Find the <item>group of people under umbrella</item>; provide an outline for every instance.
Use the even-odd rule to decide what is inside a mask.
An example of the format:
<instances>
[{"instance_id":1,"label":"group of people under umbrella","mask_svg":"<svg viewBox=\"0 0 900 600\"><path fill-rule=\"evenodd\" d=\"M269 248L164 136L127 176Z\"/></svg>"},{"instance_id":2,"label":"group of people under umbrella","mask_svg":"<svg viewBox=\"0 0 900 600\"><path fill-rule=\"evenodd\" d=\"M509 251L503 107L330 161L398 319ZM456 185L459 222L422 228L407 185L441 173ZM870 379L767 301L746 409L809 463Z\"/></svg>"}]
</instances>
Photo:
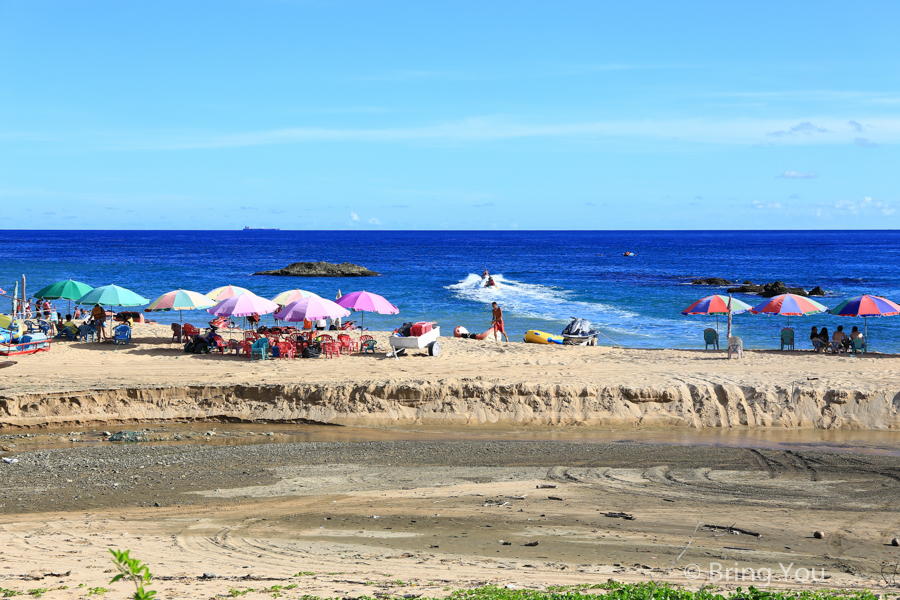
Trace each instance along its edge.
<instances>
[{"instance_id":1,"label":"group of people under umbrella","mask_svg":"<svg viewBox=\"0 0 900 600\"><path fill-rule=\"evenodd\" d=\"M900 305L883 297L865 294L844 301L834 308L830 309L810 298L790 293L786 293L769 298L754 307L731 296L714 295L703 298L695 302L682 312L682 315L715 315L718 330L718 315L728 315L728 337L731 338L731 315L744 313L785 316L789 327L791 317L801 317L825 312L837 316L864 318L865 330L863 340L867 343L867 318L872 317L894 316L900 314Z\"/></svg>"},{"instance_id":2,"label":"group of people under umbrella","mask_svg":"<svg viewBox=\"0 0 900 600\"><path fill-rule=\"evenodd\" d=\"M324 319L337 319L349 316L351 310L363 311L363 321L365 312L373 312L381 314L397 314L400 310L380 295L365 291L359 291L339 296L336 302L323 298L312 292L296 289L285 291L270 300L259 296L244 288L230 285L217 288L205 294L183 289L173 290L162 295L152 302L132 291L115 285L109 285L96 288L71 280L63 280L45 287L32 297L41 300L69 300L81 305L91 305L110 307L134 307L149 304L145 312L167 311L204 310L215 316L228 318L257 316L274 313L275 319L290 322L314 321Z\"/></svg>"}]
</instances>

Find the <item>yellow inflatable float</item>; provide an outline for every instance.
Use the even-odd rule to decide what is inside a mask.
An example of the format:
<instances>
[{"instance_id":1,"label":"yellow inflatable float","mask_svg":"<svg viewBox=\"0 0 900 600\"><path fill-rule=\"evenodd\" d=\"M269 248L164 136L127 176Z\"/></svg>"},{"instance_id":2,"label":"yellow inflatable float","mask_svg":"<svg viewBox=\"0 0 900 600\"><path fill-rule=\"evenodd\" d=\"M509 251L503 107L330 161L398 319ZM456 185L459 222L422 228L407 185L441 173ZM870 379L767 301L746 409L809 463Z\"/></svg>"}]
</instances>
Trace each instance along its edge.
<instances>
[{"instance_id":1,"label":"yellow inflatable float","mask_svg":"<svg viewBox=\"0 0 900 600\"><path fill-rule=\"evenodd\" d=\"M560 335L554 335L546 332L535 330L529 330L525 333L524 340L526 343L549 344L563 344L564 338Z\"/></svg>"}]
</instances>

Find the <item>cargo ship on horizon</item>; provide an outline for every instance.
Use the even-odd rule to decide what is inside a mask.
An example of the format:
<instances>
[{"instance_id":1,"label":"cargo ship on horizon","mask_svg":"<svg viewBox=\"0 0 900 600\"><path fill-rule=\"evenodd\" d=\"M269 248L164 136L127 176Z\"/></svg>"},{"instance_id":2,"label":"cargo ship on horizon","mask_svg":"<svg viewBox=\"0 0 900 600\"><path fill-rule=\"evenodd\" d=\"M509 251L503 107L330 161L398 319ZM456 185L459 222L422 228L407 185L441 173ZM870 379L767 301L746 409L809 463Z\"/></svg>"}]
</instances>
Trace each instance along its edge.
<instances>
[{"instance_id":1,"label":"cargo ship on horizon","mask_svg":"<svg viewBox=\"0 0 900 600\"><path fill-rule=\"evenodd\" d=\"M272 228L254 227L246 226L242 229L245 231L252 230L273 231L280 231L280 228Z\"/></svg>"}]
</instances>

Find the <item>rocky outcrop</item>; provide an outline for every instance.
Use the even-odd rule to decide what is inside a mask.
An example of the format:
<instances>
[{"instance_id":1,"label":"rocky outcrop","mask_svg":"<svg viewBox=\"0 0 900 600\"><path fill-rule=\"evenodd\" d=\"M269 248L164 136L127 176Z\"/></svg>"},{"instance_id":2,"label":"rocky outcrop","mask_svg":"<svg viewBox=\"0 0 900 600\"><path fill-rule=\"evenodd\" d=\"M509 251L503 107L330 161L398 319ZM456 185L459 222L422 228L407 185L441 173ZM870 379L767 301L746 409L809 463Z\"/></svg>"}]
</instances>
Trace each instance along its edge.
<instances>
[{"instance_id":1,"label":"rocky outcrop","mask_svg":"<svg viewBox=\"0 0 900 600\"><path fill-rule=\"evenodd\" d=\"M338 264L321 262L296 262L280 269L256 272L252 275L315 277L360 277L377 276L381 274L370 270L365 267L347 262Z\"/></svg>"},{"instance_id":2,"label":"rocky outcrop","mask_svg":"<svg viewBox=\"0 0 900 600\"><path fill-rule=\"evenodd\" d=\"M831 387L818 382L807 385L741 386L728 382L699 381L640 387L625 385L497 384L469 378L460 380L325 384L182 386L163 388L127 388L0 396L0 427L36 427L175 420L182 421L311 422L351 426L442 425L546 426L569 425L631 427L635 426L734 427L799 427L829 429L900 429L900 386L863 391Z\"/></svg>"},{"instance_id":3,"label":"rocky outcrop","mask_svg":"<svg viewBox=\"0 0 900 600\"><path fill-rule=\"evenodd\" d=\"M764 297L769 298L783 294L789 293L801 296L806 296L809 294L803 288L795 287L788 287L781 281L759 285L746 280L740 287L728 288L726 293L736 293L755 294Z\"/></svg>"},{"instance_id":4,"label":"rocky outcrop","mask_svg":"<svg viewBox=\"0 0 900 600\"><path fill-rule=\"evenodd\" d=\"M706 278L695 279L690 283L693 285L706 285L721 286L728 285L732 284L732 281L726 279L715 277Z\"/></svg>"},{"instance_id":5,"label":"rocky outcrop","mask_svg":"<svg viewBox=\"0 0 900 600\"><path fill-rule=\"evenodd\" d=\"M825 296L826 294L825 290L821 287L820 286L816 286L807 294L810 296Z\"/></svg>"}]
</instances>

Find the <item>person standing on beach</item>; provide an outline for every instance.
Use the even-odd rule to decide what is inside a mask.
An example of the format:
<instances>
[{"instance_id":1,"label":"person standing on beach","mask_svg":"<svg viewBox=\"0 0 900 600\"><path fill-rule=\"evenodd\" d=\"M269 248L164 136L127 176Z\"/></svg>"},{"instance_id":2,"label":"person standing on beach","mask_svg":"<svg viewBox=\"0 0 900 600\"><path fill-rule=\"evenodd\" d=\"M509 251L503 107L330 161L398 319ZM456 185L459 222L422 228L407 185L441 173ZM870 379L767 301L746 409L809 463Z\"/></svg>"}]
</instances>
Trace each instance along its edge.
<instances>
[{"instance_id":1,"label":"person standing on beach","mask_svg":"<svg viewBox=\"0 0 900 600\"><path fill-rule=\"evenodd\" d=\"M91 316L97 332L98 342L108 339L105 331L106 311L98 304L95 305L91 311Z\"/></svg>"},{"instance_id":2,"label":"person standing on beach","mask_svg":"<svg viewBox=\"0 0 900 600\"><path fill-rule=\"evenodd\" d=\"M497 302L492 302L492 326L494 329L494 333L495 341L499 341L497 335L498 332L502 334L505 338L506 342L509 342L509 338L505 331L504 327L502 309L498 306Z\"/></svg>"}]
</instances>

